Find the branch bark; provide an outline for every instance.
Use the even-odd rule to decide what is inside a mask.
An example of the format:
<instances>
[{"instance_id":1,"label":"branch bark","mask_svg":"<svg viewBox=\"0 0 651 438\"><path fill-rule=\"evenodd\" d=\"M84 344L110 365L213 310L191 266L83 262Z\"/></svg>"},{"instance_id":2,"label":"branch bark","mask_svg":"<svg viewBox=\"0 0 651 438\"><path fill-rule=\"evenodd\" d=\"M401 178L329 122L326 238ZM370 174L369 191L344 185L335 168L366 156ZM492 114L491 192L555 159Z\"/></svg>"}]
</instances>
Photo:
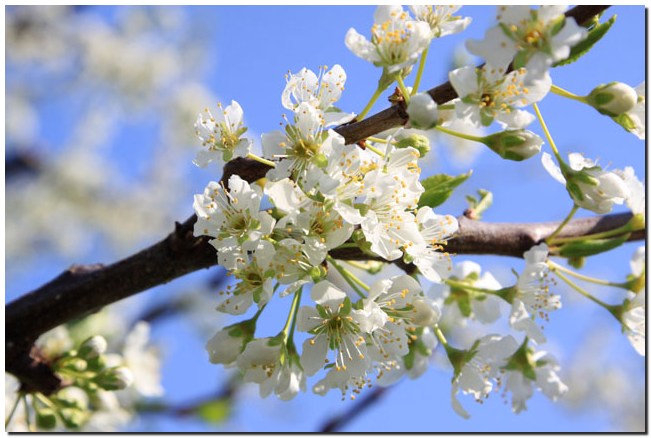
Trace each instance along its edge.
<instances>
[{"instance_id":1,"label":"branch bark","mask_svg":"<svg viewBox=\"0 0 651 438\"><path fill-rule=\"evenodd\" d=\"M88 315L104 306L195 271L215 265L217 260L214 248L208 244L208 237L193 237L193 226L196 220L194 215L181 224L177 223L174 231L162 241L127 258L110 265L75 265L48 283L6 305L5 315L6 319L5 369L20 379L27 388L50 394L61 386L61 381L31 348L38 337L47 331L70 320ZM472 221L461 217L459 235L449 242L447 249L450 253L465 254L495 254L521 257L522 253L551 233L558 223L526 224L494 224ZM336 130L350 144L394 127L404 125L409 119L402 105L395 105L359 122L340 126ZM630 214L618 214L572 221L564 230L562 237L579 236L614 229L626 223L631 218ZM267 165L245 158L238 158L225 164L222 181L226 182L235 173L250 182L262 178L268 170ZM567 12L582 24L609 6L578 6ZM437 102L444 103L457 96L448 82L428 91ZM332 256L343 259L369 258L356 249L345 249L332 252ZM631 236L630 240L644 239L644 231Z\"/></svg>"}]
</instances>

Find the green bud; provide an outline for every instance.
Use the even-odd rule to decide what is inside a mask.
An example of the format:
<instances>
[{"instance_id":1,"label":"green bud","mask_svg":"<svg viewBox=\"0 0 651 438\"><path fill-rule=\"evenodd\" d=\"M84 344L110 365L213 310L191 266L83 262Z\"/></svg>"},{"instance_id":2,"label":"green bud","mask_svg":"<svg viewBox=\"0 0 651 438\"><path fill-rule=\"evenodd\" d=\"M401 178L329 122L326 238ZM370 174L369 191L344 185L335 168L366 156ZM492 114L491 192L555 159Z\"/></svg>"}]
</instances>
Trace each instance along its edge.
<instances>
[{"instance_id":1,"label":"green bud","mask_svg":"<svg viewBox=\"0 0 651 438\"><path fill-rule=\"evenodd\" d=\"M68 370L78 372L82 372L86 370L88 366L87 367L87 362L83 359L79 357L72 357L64 359L59 362L58 367L62 370Z\"/></svg>"},{"instance_id":2,"label":"green bud","mask_svg":"<svg viewBox=\"0 0 651 438\"><path fill-rule=\"evenodd\" d=\"M84 341L79 348L78 353L79 356L86 359L92 359L97 357L105 352L107 348L107 342L104 337L100 336L93 336Z\"/></svg>"},{"instance_id":3,"label":"green bud","mask_svg":"<svg viewBox=\"0 0 651 438\"><path fill-rule=\"evenodd\" d=\"M417 134L413 134L409 136L400 140L395 146L398 148L404 148L411 147L416 149L419 153L421 158L425 156L431 149L429 139L422 135Z\"/></svg>"},{"instance_id":4,"label":"green bud","mask_svg":"<svg viewBox=\"0 0 651 438\"><path fill-rule=\"evenodd\" d=\"M36 425L39 429L44 430L51 430L56 427L57 419L55 412L49 408L43 408L36 411Z\"/></svg>"},{"instance_id":5,"label":"green bud","mask_svg":"<svg viewBox=\"0 0 651 438\"><path fill-rule=\"evenodd\" d=\"M64 408L59 411L60 416L66 428L77 429L81 427L86 421L88 417L88 412L73 408Z\"/></svg>"},{"instance_id":6,"label":"green bud","mask_svg":"<svg viewBox=\"0 0 651 438\"><path fill-rule=\"evenodd\" d=\"M510 130L503 131L484 137L484 144L503 158L515 161L521 161L529 158L539 153L543 142L541 138L532 132L524 129Z\"/></svg>"},{"instance_id":7,"label":"green bud","mask_svg":"<svg viewBox=\"0 0 651 438\"><path fill-rule=\"evenodd\" d=\"M600 85L591 91L591 92L586 98L587 102L602 114L612 117L628 112L636 105L638 97L636 91L628 85L620 82L610 82L612 83Z\"/></svg>"},{"instance_id":8,"label":"green bud","mask_svg":"<svg viewBox=\"0 0 651 438\"><path fill-rule=\"evenodd\" d=\"M577 269L582 269L585 264L585 257L575 257L571 258L568 258L567 263L571 266Z\"/></svg>"},{"instance_id":9,"label":"green bud","mask_svg":"<svg viewBox=\"0 0 651 438\"><path fill-rule=\"evenodd\" d=\"M119 390L124 389L132 384L134 379L132 372L127 368L123 366L108 368L94 378L94 382L100 387L106 390Z\"/></svg>"},{"instance_id":10,"label":"green bud","mask_svg":"<svg viewBox=\"0 0 651 438\"><path fill-rule=\"evenodd\" d=\"M87 366L89 370L95 371L99 371L103 370L106 366L106 358L103 354L98 356L87 360Z\"/></svg>"}]
</instances>

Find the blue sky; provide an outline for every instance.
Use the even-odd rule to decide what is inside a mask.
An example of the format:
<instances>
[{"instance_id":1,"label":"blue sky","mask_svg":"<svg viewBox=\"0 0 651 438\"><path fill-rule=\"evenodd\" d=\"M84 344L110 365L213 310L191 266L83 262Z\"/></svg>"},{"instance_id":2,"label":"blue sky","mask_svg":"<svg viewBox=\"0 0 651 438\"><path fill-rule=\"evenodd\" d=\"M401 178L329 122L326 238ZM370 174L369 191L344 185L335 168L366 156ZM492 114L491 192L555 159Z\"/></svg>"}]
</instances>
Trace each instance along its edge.
<instances>
[{"instance_id":1,"label":"blue sky","mask_svg":"<svg viewBox=\"0 0 651 438\"><path fill-rule=\"evenodd\" d=\"M374 7L193 7L186 10L197 26L206 26L206 54L208 67L201 73L204 82L224 104L235 98L243 107L250 132L258 134L276 129L284 111L279 100L288 70L295 72L304 67L315 70L321 65L341 64L348 74L346 89L338 105L344 111L359 112L375 89L380 70L353 55L344 45L344 35L351 26L367 36L373 20ZM372 408L349 424L347 431L601 431L610 428L602 411L571 413L537 393L530 402L528 411L514 416L496 393L481 407L465 396L461 400L473 417L467 421L455 415L450 405L450 371L433 366L421 379L402 381ZM537 157L521 163L508 162L484 150L473 163L474 174L438 212L459 215L466 206L464 196L483 188L494 192L495 203L483 220L519 222L561 220L572 206L565 189L546 173ZM644 143L589 107L550 94L539 106L562 154L580 151L611 169L633 166L639 179L645 178ZM595 85L618 80L635 86L644 80L645 64L644 7L613 7L604 16L619 15L615 26L595 49L575 64L552 70L554 83L577 94L587 94ZM248 387L235 403L234 416L223 427L230 431L314 431L330 416L350 408L353 402L342 402L336 392L321 398L308 391L290 402L256 398L254 387ZM168 353L163 373L169 401L183 402L206 393L225 377L224 369L210 364L203 348L204 342L184 320L170 320L155 328L154 335ZM563 289L564 309L556 313L545 329L550 342L547 346L563 363L591 332L602 326L619 335L619 325L606 312L571 295L571 291ZM467 6L460 11L474 20L465 33L433 41L421 87L430 88L446 80L453 53L467 38L479 39L494 21L493 7ZM589 259L583 273L620 280L628 273L630 256L638 245L630 243L610 253ZM69 261L47 259L36 274L7 279L8 297L35 287L59 272ZM475 260L507 284L513 280L510 268L521 269L523 261L496 257L459 257L454 260ZM468 169L453 160L447 148L436 148L423 171L423 176L441 172L457 174ZM186 209L178 212L179 221L191 213L192 193L200 193L207 182L221 176L215 167L207 171L191 167L191 154L186 164L192 185ZM136 422L134 429L153 427L160 430L214 430L193 419L159 419ZM632 349L624 336L617 336L609 343L608 351L635 362L636 377L644 381L644 362ZM261 321L261 335L272 335L280 329L289 302L281 303ZM208 275L202 271L172 284L172 289L195 284ZM60 117L51 119L43 130L54 134L65 124ZM125 166L136 166L143 154L130 155L122 153ZM599 296L616 301L624 297L620 292L604 289ZM154 302L161 287L144 294L139 302ZM147 139L153 126L144 126L133 134ZM372 113L387 107L385 98L379 100ZM42 111L56 113L60 102ZM536 121L529 129L543 135ZM215 317L215 332L225 319ZM578 217L593 215L582 210Z\"/></svg>"}]
</instances>

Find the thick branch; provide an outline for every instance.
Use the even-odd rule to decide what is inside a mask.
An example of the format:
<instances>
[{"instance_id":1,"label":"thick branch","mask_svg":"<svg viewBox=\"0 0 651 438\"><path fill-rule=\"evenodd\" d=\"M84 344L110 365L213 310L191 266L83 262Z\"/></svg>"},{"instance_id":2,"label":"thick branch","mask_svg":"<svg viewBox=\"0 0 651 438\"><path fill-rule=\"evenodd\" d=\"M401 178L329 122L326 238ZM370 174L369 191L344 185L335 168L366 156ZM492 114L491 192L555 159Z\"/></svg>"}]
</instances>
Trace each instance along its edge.
<instances>
[{"instance_id":1,"label":"thick branch","mask_svg":"<svg viewBox=\"0 0 651 438\"><path fill-rule=\"evenodd\" d=\"M40 335L57 326L96 311L104 306L187 274L216 264L216 256L206 237L193 237L193 227L197 216L193 216L182 224L177 224L175 231L162 241L132 256L111 265L78 265L72 267L50 282L6 305L6 370L15 375L30 388L49 393L61 382L36 355L32 354L32 345ZM467 254L494 254L518 256L547 235L555 228L555 224L490 224L462 219L460 232L457 238L449 242L447 249L450 253ZM359 122L341 126L336 129L350 144L393 127L404 125L408 119L403 107L397 105ZM626 223L630 217L629 213L572 221L561 236L577 236L613 229ZM238 158L225 165L222 180L226 183L230 175L237 174L250 182L265 176L268 167L250 159ZM566 14L583 24L608 6L577 6ZM457 96L448 82L428 91L438 103L444 103ZM363 255L357 250L334 251L333 256L345 259L360 259ZM642 240L644 232L631 236L631 240Z\"/></svg>"}]
</instances>

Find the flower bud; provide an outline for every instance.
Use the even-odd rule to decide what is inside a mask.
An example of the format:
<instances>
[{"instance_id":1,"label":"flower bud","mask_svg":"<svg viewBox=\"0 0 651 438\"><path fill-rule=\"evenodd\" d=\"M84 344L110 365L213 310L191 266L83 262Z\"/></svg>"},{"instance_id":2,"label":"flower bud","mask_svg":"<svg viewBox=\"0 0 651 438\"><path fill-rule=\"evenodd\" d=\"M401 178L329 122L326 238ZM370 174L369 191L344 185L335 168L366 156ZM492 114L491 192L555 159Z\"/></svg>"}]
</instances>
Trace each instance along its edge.
<instances>
[{"instance_id":1,"label":"flower bud","mask_svg":"<svg viewBox=\"0 0 651 438\"><path fill-rule=\"evenodd\" d=\"M425 156L430 150L430 143L428 138L422 135L416 134L412 134L407 137L399 140L395 147L400 148L404 148L411 147L415 149L419 152L421 158Z\"/></svg>"},{"instance_id":2,"label":"flower bud","mask_svg":"<svg viewBox=\"0 0 651 438\"><path fill-rule=\"evenodd\" d=\"M516 161L521 161L531 157L539 153L543 142L541 138L532 132L524 129L510 130L503 131L484 137L484 143L492 150L505 159Z\"/></svg>"},{"instance_id":3,"label":"flower bud","mask_svg":"<svg viewBox=\"0 0 651 438\"><path fill-rule=\"evenodd\" d=\"M79 356L85 359L93 359L97 357L105 352L107 348L107 342L104 337L100 336L93 336L84 341L79 348L78 353Z\"/></svg>"},{"instance_id":4,"label":"flower bud","mask_svg":"<svg viewBox=\"0 0 651 438\"><path fill-rule=\"evenodd\" d=\"M438 322L441 315L441 313L437 305L422 299L417 299L413 301L413 308L414 314L412 318L413 322L417 325L427 327L432 326Z\"/></svg>"},{"instance_id":5,"label":"flower bud","mask_svg":"<svg viewBox=\"0 0 651 438\"><path fill-rule=\"evenodd\" d=\"M94 379L97 385L106 390L118 390L125 389L133 383L134 377L131 371L127 368L123 366L108 368L97 376Z\"/></svg>"},{"instance_id":6,"label":"flower bud","mask_svg":"<svg viewBox=\"0 0 651 438\"><path fill-rule=\"evenodd\" d=\"M47 408L43 408L36 411L36 425L39 429L44 430L50 430L56 428L56 415L53 409Z\"/></svg>"},{"instance_id":7,"label":"flower bud","mask_svg":"<svg viewBox=\"0 0 651 438\"><path fill-rule=\"evenodd\" d=\"M88 396L85 391L78 387L74 386L70 386L61 390L57 392L55 397L59 405L69 408L73 408L82 410L87 408L89 403Z\"/></svg>"},{"instance_id":8,"label":"flower bud","mask_svg":"<svg viewBox=\"0 0 651 438\"><path fill-rule=\"evenodd\" d=\"M79 372L84 372L87 368L87 362L83 359L79 357L72 357L70 358L66 358L62 360L58 364L59 368L63 370L67 370Z\"/></svg>"},{"instance_id":9,"label":"flower bud","mask_svg":"<svg viewBox=\"0 0 651 438\"><path fill-rule=\"evenodd\" d=\"M78 429L84 424L88 417L88 412L73 408L64 408L59 411L60 416L66 428L74 429Z\"/></svg>"},{"instance_id":10,"label":"flower bud","mask_svg":"<svg viewBox=\"0 0 651 438\"><path fill-rule=\"evenodd\" d=\"M425 92L426 93L419 93L411 97L407 110L411 126L418 129L430 129L434 127L438 120L438 113L437 104L429 94Z\"/></svg>"},{"instance_id":11,"label":"flower bud","mask_svg":"<svg viewBox=\"0 0 651 438\"><path fill-rule=\"evenodd\" d=\"M628 85L620 82L610 82L612 83L600 85L591 91L587 98L588 103L601 113L613 117L628 112L636 105L638 98L636 91Z\"/></svg>"},{"instance_id":12,"label":"flower bud","mask_svg":"<svg viewBox=\"0 0 651 438\"><path fill-rule=\"evenodd\" d=\"M210 362L215 364L219 363L227 365L233 363L244 348L246 344L253 336L255 329L255 321L248 320L241 323L235 324L224 328L218 332L207 342L205 347L209 354L209 358Z\"/></svg>"}]
</instances>

